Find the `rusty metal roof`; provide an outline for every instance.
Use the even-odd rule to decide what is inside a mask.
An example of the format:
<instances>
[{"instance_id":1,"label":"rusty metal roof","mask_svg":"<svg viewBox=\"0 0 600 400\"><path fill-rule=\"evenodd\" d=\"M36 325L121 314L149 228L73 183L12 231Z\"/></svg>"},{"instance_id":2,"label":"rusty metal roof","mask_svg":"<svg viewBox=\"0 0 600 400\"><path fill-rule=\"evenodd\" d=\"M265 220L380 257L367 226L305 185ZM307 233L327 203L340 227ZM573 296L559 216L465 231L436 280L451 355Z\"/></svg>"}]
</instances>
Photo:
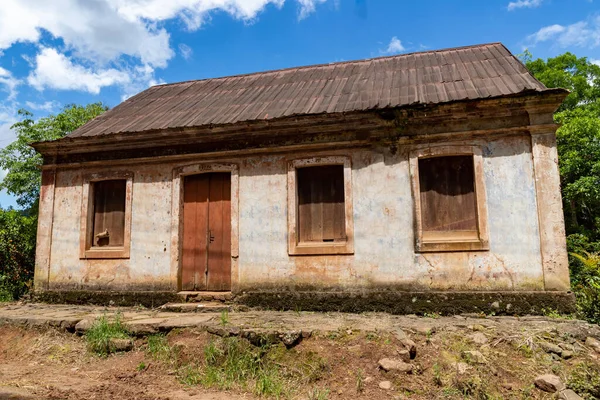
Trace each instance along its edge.
<instances>
[{"instance_id":1,"label":"rusty metal roof","mask_svg":"<svg viewBox=\"0 0 600 400\"><path fill-rule=\"evenodd\" d=\"M518 59L500 42L459 48L422 52L362 60L300 67L226 77L154 86L132 97L71 133L68 137L96 136L114 133L138 132L228 124L255 120L274 119L288 116L347 112L498 97L533 91L543 91L547 88L532 76Z\"/></svg>"}]
</instances>

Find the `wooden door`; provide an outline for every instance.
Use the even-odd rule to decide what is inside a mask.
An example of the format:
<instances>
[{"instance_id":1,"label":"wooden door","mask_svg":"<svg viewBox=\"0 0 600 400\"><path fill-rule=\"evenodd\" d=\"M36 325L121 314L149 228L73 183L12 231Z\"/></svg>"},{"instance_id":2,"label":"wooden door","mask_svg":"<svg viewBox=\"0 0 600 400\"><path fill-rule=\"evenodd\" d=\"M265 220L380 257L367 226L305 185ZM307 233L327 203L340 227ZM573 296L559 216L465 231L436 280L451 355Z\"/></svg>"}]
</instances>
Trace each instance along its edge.
<instances>
[{"instance_id":1,"label":"wooden door","mask_svg":"<svg viewBox=\"0 0 600 400\"><path fill-rule=\"evenodd\" d=\"M197 175L184 177L183 233L182 266L182 290L194 290L227 291L231 289L231 182L229 173L206 173Z\"/></svg>"}]
</instances>

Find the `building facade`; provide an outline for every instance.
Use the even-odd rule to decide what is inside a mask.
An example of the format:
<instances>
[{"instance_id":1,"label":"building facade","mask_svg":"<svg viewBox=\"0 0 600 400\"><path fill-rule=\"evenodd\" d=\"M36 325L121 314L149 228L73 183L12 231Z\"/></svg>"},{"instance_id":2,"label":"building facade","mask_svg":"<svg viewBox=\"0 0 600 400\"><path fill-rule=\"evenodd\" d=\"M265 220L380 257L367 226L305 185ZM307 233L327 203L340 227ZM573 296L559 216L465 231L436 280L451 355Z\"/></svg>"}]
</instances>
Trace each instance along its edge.
<instances>
[{"instance_id":1,"label":"building facade","mask_svg":"<svg viewBox=\"0 0 600 400\"><path fill-rule=\"evenodd\" d=\"M568 92L543 87L502 44L492 44L158 86L145 90L60 140L33 144L44 155L35 278L37 293L126 293L230 292L240 300L284 308L301 303L317 309L389 309L393 311L419 311L414 302L452 303L457 297L483 308L486 303L508 313L518 299L558 305L571 300L553 115Z\"/></svg>"}]
</instances>

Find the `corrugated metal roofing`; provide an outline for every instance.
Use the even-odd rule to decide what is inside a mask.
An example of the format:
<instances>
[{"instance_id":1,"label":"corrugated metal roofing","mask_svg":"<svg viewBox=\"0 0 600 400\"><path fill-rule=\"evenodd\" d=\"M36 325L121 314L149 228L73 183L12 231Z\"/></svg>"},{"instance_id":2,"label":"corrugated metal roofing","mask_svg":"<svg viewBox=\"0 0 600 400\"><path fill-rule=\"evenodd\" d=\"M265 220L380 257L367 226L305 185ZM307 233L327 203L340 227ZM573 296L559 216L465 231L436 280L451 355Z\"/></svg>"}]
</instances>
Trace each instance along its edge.
<instances>
[{"instance_id":1,"label":"corrugated metal roofing","mask_svg":"<svg viewBox=\"0 0 600 400\"><path fill-rule=\"evenodd\" d=\"M246 121L272 119L295 115L347 112L422 104L438 103L512 95L527 91L542 91L547 88L534 78L518 60L500 42L460 48L423 52L363 60L293 68L242 75L154 86L129 99L71 133L68 137L94 136L115 133L135 132L236 123Z\"/></svg>"}]
</instances>

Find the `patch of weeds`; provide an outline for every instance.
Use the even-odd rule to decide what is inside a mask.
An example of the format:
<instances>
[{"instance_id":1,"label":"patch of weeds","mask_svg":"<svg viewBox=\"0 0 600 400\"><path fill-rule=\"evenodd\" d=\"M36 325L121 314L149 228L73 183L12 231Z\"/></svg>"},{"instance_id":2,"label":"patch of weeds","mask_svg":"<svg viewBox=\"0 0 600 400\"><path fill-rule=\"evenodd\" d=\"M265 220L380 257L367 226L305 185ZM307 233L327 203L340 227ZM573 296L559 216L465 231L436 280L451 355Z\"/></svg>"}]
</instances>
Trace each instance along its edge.
<instances>
[{"instance_id":1,"label":"patch of weeds","mask_svg":"<svg viewBox=\"0 0 600 400\"><path fill-rule=\"evenodd\" d=\"M166 336L162 334L149 335L147 341L147 353L155 360L163 362L166 362L170 360L174 354L174 350L168 343Z\"/></svg>"},{"instance_id":2,"label":"patch of weeds","mask_svg":"<svg viewBox=\"0 0 600 400\"><path fill-rule=\"evenodd\" d=\"M445 397L449 397L460 396L461 394L461 392L457 389L453 387L446 387L442 389L442 395Z\"/></svg>"},{"instance_id":3,"label":"patch of weeds","mask_svg":"<svg viewBox=\"0 0 600 400\"><path fill-rule=\"evenodd\" d=\"M574 315L564 314L560 314L557 309L547 308L542 308L541 311L544 316L554 319L563 319L570 320L574 319Z\"/></svg>"},{"instance_id":4,"label":"patch of weeds","mask_svg":"<svg viewBox=\"0 0 600 400\"><path fill-rule=\"evenodd\" d=\"M423 315L424 317L428 318L437 319L441 317L440 313L434 312L428 313L430 312L425 312Z\"/></svg>"},{"instance_id":5,"label":"patch of weeds","mask_svg":"<svg viewBox=\"0 0 600 400\"><path fill-rule=\"evenodd\" d=\"M567 387L575 392L585 399L600 399L600 366L587 362L582 362L573 369L567 381Z\"/></svg>"},{"instance_id":6,"label":"patch of weeds","mask_svg":"<svg viewBox=\"0 0 600 400\"><path fill-rule=\"evenodd\" d=\"M329 395L329 391L328 389L320 388L313 388L312 390L308 392L308 399L311 400L327 400Z\"/></svg>"},{"instance_id":7,"label":"patch of weeds","mask_svg":"<svg viewBox=\"0 0 600 400\"><path fill-rule=\"evenodd\" d=\"M370 331L366 333L365 338L369 341L379 341L380 337L376 332L375 332Z\"/></svg>"},{"instance_id":8,"label":"patch of weeds","mask_svg":"<svg viewBox=\"0 0 600 400\"><path fill-rule=\"evenodd\" d=\"M7 288L3 286L0 286L0 303L5 302L10 302L14 300L12 292Z\"/></svg>"},{"instance_id":9,"label":"patch of weeds","mask_svg":"<svg viewBox=\"0 0 600 400\"><path fill-rule=\"evenodd\" d=\"M177 373L177 377L180 382L188 386L192 386L200 384L203 377L198 366L194 364L186 364L178 369Z\"/></svg>"},{"instance_id":10,"label":"patch of weeds","mask_svg":"<svg viewBox=\"0 0 600 400\"><path fill-rule=\"evenodd\" d=\"M488 392L488 385L486 379L482 379L479 375L473 375L463 378L456 376L453 385L464 396L480 400L491 400L500 399L502 398Z\"/></svg>"},{"instance_id":11,"label":"patch of weeds","mask_svg":"<svg viewBox=\"0 0 600 400\"><path fill-rule=\"evenodd\" d=\"M116 351L114 344L112 343L112 339L131 339L121 321L121 315L117 313L112 321L104 315L96 320L88 331L86 331L85 336L88 348L92 352L101 356L106 356Z\"/></svg>"},{"instance_id":12,"label":"patch of weeds","mask_svg":"<svg viewBox=\"0 0 600 400\"><path fill-rule=\"evenodd\" d=\"M210 342L204 349L204 367L200 373L198 382L206 387L216 387L220 389L238 388L251 391L257 395L278 398L285 396L289 390L287 381L280 369L279 365L271 360L268 355L271 350L271 346L255 347L245 340L237 337L223 338Z\"/></svg>"},{"instance_id":13,"label":"patch of weeds","mask_svg":"<svg viewBox=\"0 0 600 400\"><path fill-rule=\"evenodd\" d=\"M535 386L532 384L521 389L521 397L523 400L527 399L531 399L533 397L534 389L535 391Z\"/></svg>"},{"instance_id":14,"label":"patch of weeds","mask_svg":"<svg viewBox=\"0 0 600 400\"><path fill-rule=\"evenodd\" d=\"M147 367L146 365L143 361L139 363L136 369L138 370L136 371L142 371L146 369Z\"/></svg>"},{"instance_id":15,"label":"patch of weeds","mask_svg":"<svg viewBox=\"0 0 600 400\"><path fill-rule=\"evenodd\" d=\"M443 385L442 378L442 369L437 363L435 364L434 364L432 368L433 374L434 382L437 386L441 386Z\"/></svg>"},{"instance_id":16,"label":"patch of weeds","mask_svg":"<svg viewBox=\"0 0 600 400\"><path fill-rule=\"evenodd\" d=\"M360 368L356 373L356 389L357 393L362 393L364 390L364 379L363 372Z\"/></svg>"},{"instance_id":17,"label":"patch of weeds","mask_svg":"<svg viewBox=\"0 0 600 400\"><path fill-rule=\"evenodd\" d=\"M228 310L222 310L220 316L220 324L224 326L228 324L229 322Z\"/></svg>"}]
</instances>

